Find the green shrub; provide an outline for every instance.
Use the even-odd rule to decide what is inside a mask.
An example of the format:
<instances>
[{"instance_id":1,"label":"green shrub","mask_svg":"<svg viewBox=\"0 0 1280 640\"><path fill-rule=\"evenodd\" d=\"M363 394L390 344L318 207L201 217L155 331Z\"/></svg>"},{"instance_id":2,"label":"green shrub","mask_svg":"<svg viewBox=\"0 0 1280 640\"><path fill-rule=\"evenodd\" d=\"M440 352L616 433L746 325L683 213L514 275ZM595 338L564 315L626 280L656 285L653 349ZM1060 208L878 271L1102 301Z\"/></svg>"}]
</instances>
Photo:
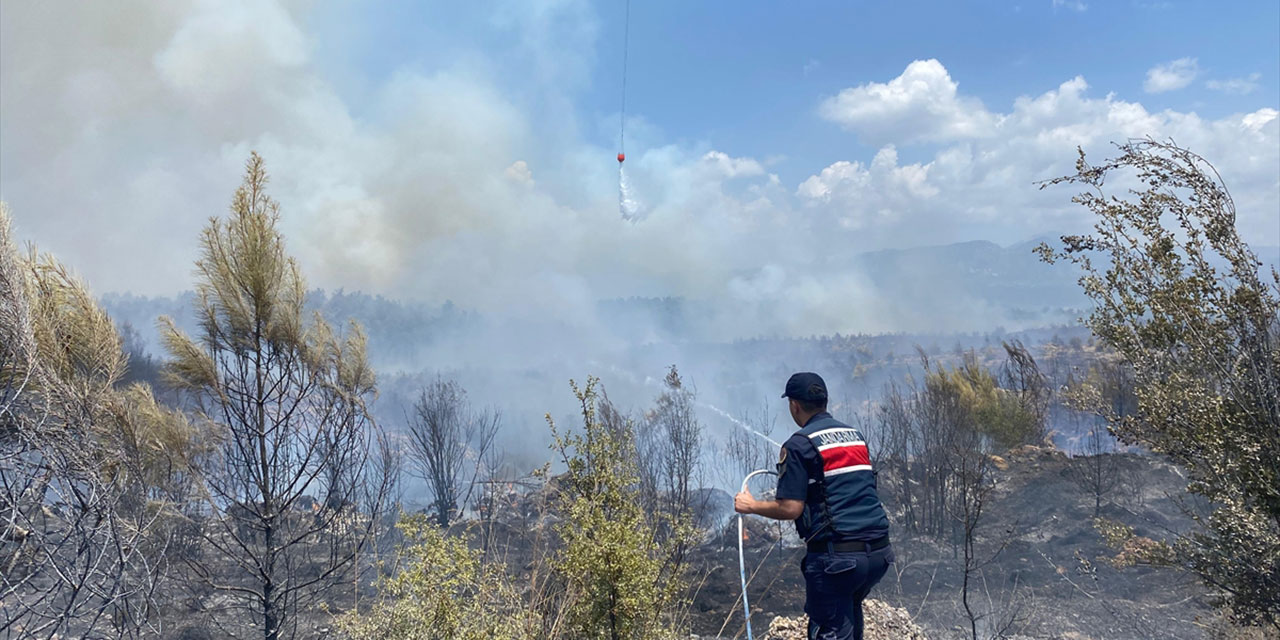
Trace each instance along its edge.
<instances>
[{"instance_id":1,"label":"green shrub","mask_svg":"<svg viewBox=\"0 0 1280 640\"><path fill-rule=\"evenodd\" d=\"M582 408L583 432L559 433L548 415L556 449L568 469L564 478L565 516L558 529L564 545L557 560L557 569L563 574L571 594L568 617L574 638L624 640L675 637L673 616L684 608L685 585L679 574L678 550L692 533L686 522L673 522L670 534L659 539L657 525L646 523L636 490L638 476L632 430L610 430L596 417L597 379L589 378L585 389L570 382Z\"/></svg>"},{"instance_id":2,"label":"green shrub","mask_svg":"<svg viewBox=\"0 0 1280 640\"><path fill-rule=\"evenodd\" d=\"M480 552L469 548L464 539L448 536L423 515L411 515L398 525L406 540L401 550L403 567L395 576L384 579L379 585L382 601L364 612L352 611L338 618L338 628L352 640L474 640L534 638L534 617L523 609L523 600L511 585L502 564L482 561Z\"/></svg>"},{"instance_id":3,"label":"green shrub","mask_svg":"<svg viewBox=\"0 0 1280 640\"><path fill-rule=\"evenodd\" d=\"M994 375L979 363L975 354L971 351L965 354L963 364L950 370L940 366L926 373L926 388L954 400L971 416L973 429L990 440L997 450L1006 450L1022 444L1035 443L1042 434L1042 423L1040 417L1026 405L1016 392L1000 387Z\"/></svg>"}]
</instances>

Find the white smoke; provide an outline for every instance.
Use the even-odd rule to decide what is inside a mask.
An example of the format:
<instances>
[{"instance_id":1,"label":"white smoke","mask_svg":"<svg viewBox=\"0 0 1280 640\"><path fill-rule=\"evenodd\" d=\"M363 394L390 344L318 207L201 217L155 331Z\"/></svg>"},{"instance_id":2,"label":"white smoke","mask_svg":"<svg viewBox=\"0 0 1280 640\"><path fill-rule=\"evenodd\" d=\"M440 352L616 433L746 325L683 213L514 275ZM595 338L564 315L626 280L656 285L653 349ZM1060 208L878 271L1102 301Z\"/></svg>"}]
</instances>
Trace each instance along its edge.
<instances>
[{"instance_id":1,"label":"white smoke","mask_svg":"<svg viewBox=\"0 0 1280 640\"><path fill-rule=\"evenodd\" d=\"M580 108L599 39L596 6L584 0L506 1L499 12L483 3L439 23L412 24L386 5L131 0L108 5L49 1L5 4L0 30L0 192L13 208L18 236L41 243L84 275L95 290L167 295L190 288L198 237L209 216L222 215L251 148L265 156L289 248L314 288L356 290L435 305L447 300L514 330L446 344L431 366L554 353L567 360L626 341L645 345L694 326L708 339L936 330L969 331L1020 321L954 287L947 262L898 260L889 286L853 257L863 251L979 238L1006 242L1079 229L1083 209L1069 202L1070 189L1038 191L1033 181L1070 172L1077 143L1094 155L1108 152L1108 141L1139 135L1168 136L1224 163L1246 229L1261 229L1273 243L1279 121L1273 107L1211 120L1091 93L1081 77L1043 93L1037 85L1004 110L965 98L941 61L912 63L899 79L873 78L830 101L823 115L881 148L872 159L854 157L811 170L808 180L774 174L771 162L716 149L711 141L673 139L638 115L627 123L634 164L618 168L618 216L613 215L614 114L596 114L600 127ZM688 309L649 313L622 333L599 314L598 301L667 297L687 300ZM476 33L413 39L415 64L385 64L387 32L454 31L462 25ZM919 131L940 147L934 153L917 145ZM894 106L900 88L910 109Z\"/></svg>"}]
</instances>

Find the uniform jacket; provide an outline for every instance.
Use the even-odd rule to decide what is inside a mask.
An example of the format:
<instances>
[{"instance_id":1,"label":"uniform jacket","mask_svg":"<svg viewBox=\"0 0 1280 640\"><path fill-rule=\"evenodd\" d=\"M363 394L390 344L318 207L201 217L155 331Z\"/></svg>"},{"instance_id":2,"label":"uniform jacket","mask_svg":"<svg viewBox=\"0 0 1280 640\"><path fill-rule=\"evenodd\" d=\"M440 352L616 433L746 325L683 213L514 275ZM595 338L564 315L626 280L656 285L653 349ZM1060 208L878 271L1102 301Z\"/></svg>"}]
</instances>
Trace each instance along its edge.
<instances>
[{"instance_id":1,"label":"uniform jacket","mask_svg":"<svg viewBox=\"0 0 1280 640\"><path fill-rule=\"evenodd\" d=\"M795 522L797 532L805 541L873 541L888 535L889 523L876 489L876 483L866 442L858 430L833 418L829 413L823 412L814 416L783 444L777 468L779 474L777 498L805 500L803 514Z\"/></svg>"}]
</instances>

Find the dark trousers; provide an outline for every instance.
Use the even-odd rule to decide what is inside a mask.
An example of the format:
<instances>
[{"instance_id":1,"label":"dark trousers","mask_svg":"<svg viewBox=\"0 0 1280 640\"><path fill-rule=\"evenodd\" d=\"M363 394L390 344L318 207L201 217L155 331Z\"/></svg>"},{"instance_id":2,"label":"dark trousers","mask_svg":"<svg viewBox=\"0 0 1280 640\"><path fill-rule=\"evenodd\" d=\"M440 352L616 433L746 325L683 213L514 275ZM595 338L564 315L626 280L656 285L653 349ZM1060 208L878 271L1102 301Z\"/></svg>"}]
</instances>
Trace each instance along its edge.
<instances>
[{"instance_id":1,"label":"dark trousers","mask_svg":"<svg viewBox=\"0 0 1280 640\"><path fill-rule=\"evenodd\" d=\"M862 640L864 628L862 603L870 591L883 577L894 558L891 545L868 553L864 551L807 553L800 566L806 582L806 596L805 611L809 617L808 640Z\"/></svg>"}]
</instances>

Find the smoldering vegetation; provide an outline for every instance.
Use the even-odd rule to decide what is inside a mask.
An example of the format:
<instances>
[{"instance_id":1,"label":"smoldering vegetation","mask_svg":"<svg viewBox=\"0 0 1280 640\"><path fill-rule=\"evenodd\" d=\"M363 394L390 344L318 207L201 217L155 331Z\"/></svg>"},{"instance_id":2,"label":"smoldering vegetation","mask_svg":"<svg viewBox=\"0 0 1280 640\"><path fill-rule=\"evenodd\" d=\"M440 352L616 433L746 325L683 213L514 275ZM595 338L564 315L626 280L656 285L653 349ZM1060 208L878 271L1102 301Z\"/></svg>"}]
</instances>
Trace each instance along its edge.
<instances>
[{"instance_id":1,"label":"smoldering vegetation","mask_svg":"<svg viewBox=\"0 0 1280 640\"><path fill-rule=\"evenodd\" d=\"M1008 248L979 243L855 256L847 266L902 294L893 310L912 331L794 336L773 329L796 324L784 308L728 308L681 298L605 299L564 314L520 315L309 289L279 230L262 160L253 154L229 216L206 227L191 293L169 299L95 295L52 256L17 252L7 211L0 220L0 563L0 632L9 637L316 638L742 638L731 493L749 471L771 467L791 425L778 395L787 375L799 369L822 372L833 392L832 412L865 432L892 527L898 561L875 596L906 611L935 638L1101 637L1248 638L1277 629L1276 410L1279 279L1231 231L1229 203L1180 148L1126 147L1129 164L1162 167L1157 176L1216 206L1179 209L1185 235L1175 240L1153 219L1092 202L1102 220L1126 219L1136 236L1063 239L1059 249ZM755 624L800 612L804 591L794 564L804 550L787 526L751 518L746 540ZM1110 250L1109 260L1086 265L1082 299L1069 262L1085 246ZM1130 283L1118 305L1097 270Z\"/></svg>"}]
</instances>

